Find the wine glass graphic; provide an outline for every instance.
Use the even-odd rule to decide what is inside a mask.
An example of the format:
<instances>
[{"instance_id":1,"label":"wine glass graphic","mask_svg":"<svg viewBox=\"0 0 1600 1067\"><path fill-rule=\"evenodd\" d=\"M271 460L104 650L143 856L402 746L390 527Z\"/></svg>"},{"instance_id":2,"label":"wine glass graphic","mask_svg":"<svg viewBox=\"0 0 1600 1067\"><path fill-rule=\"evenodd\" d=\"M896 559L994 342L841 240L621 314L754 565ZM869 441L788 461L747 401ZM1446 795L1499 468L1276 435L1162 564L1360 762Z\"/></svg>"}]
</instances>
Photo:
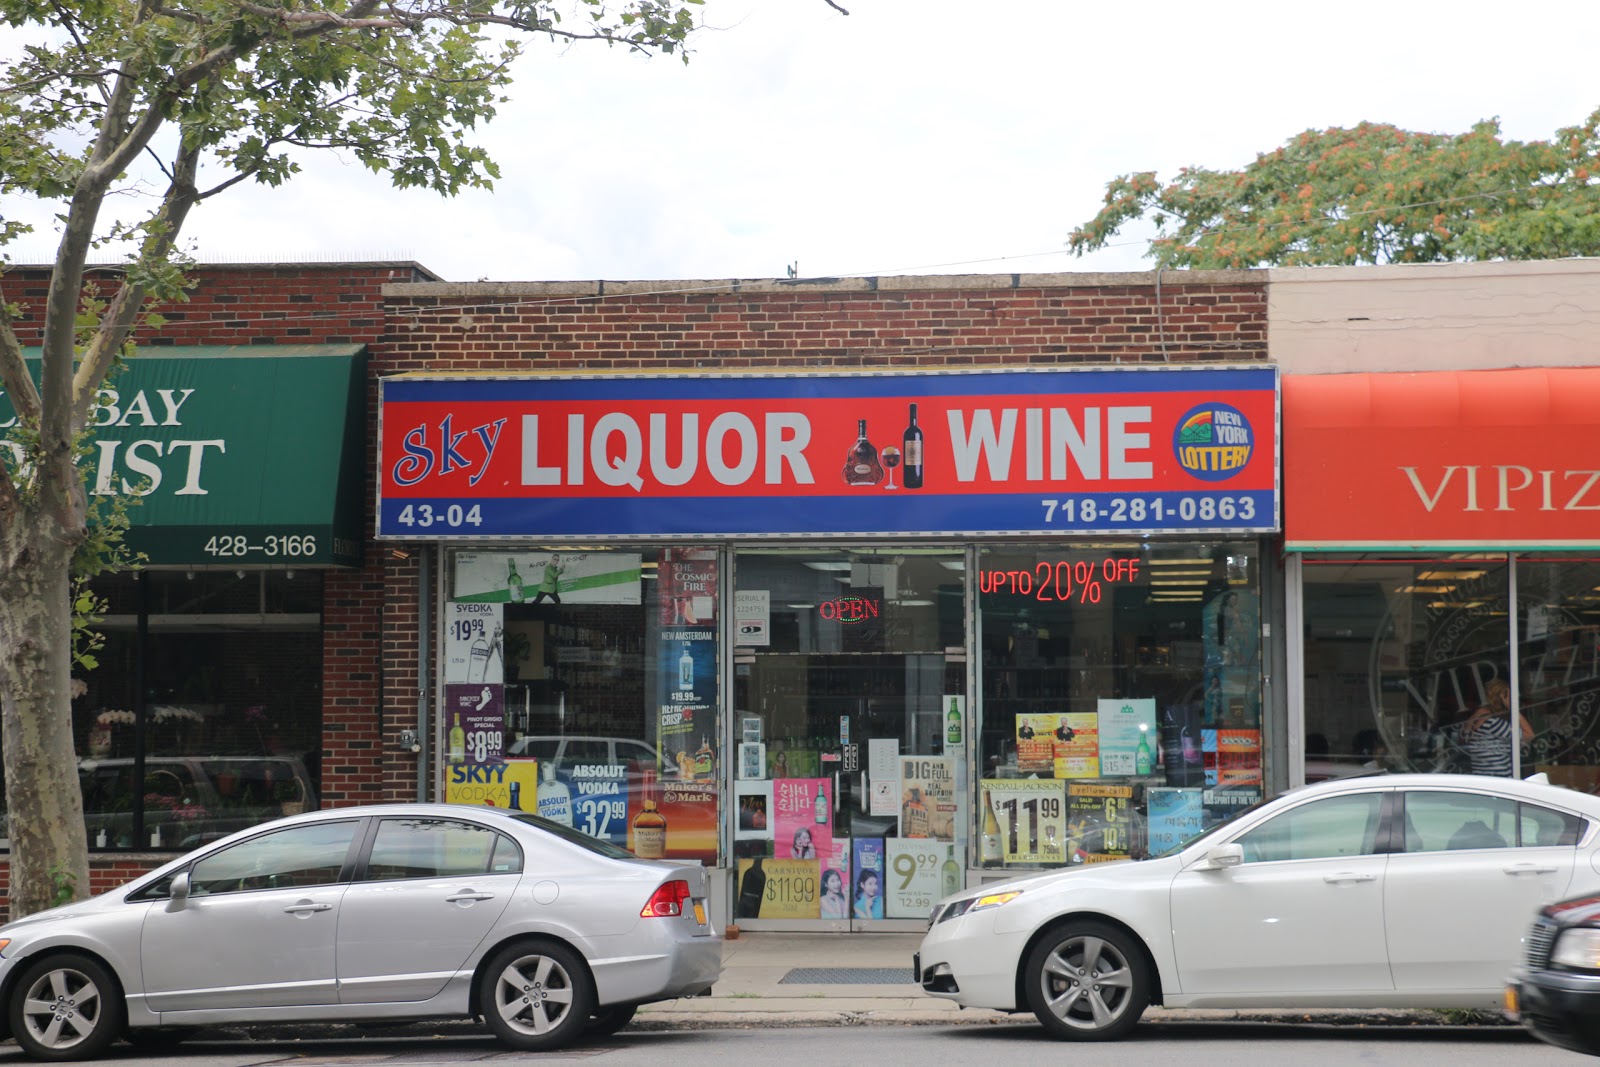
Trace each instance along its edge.
<instances>
[{"instance_id":1,"label":"wine glass graphic","mask_svg":"<svg viewBox=\"0 0 1600 1067\"><path fill-rule=\"evenodd\" d=\"M886 445L880 451L880 455L883 465L887 468L889 477L884 489L893 490L900 488L893 482L893 471L901 462L901 452L899 448L893 445Z\"/></svg>"}]
</instances>

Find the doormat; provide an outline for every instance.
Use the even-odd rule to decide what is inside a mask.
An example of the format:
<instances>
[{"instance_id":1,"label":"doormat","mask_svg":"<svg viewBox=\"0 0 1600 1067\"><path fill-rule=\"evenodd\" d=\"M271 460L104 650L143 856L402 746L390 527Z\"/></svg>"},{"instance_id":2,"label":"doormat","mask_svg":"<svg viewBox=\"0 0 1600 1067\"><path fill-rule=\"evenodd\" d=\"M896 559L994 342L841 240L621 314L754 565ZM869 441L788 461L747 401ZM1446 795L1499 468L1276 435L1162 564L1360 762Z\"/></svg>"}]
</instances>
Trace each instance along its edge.
<instances>
[{"instance_id":1,"label":"doormat","mask_svg":"<svg viewBox=\"0 0 1600 1067\"><path fill-rule=\"evenodd\" d=\"M789 971L779 980L780 984L913 984L912 968L887 967L883 968L796 968Z\"/></svg>"}]
</instances>

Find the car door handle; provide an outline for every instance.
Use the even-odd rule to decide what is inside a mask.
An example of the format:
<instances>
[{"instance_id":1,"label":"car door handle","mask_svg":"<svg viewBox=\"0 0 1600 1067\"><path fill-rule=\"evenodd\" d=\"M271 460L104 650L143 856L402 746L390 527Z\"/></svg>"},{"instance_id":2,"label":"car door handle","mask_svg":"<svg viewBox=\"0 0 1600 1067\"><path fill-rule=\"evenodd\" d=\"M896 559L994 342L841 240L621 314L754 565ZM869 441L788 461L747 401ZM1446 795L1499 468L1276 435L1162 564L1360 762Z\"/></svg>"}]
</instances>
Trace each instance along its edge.
<instances>
[{"instance_id":1,"label":"car door handle","mask_svg":"<svg viewBox=\"0 0 1600 1067\"><path fill-rule=\"evenodd\" d=\"M333 906L331 903L313 903L307 902L288 906L284 908L285 913L294 914L304 914L332 910Z\"/></svg>"},{"instance_id":2,"label":"car door handle","mask_svg":"<svg viewBox=\"0 0 1600 1067\"><path fill-rule=\"evenodd\" d=\"M1365 882L1376 881L1377 875L1373 874L1360 874L1352 872L1343 872L1345 873L1332 874L1324 876L1324 881L1330 884Z\"/></svg>"},{"instance_id":3,"label":"car door handle","mask_svg":"<svg viewBox=\"0 0 1600 1067\"><path fill-rule=\"evenodd\" d=\"M481 893L470 890L467 890L459 894L445 898L447 902L455 903L464 902L472 902L493 899L494 893Z\"/></svg>"},{"instance_id":4,"label":"car door handle","mask_svg":"<svg viewBox=\"0 0 1600 1067\"><path fill-rule=\"evenodd\" d=\"M1504 873L1514 876L1533 874L1550 874L1558 872L1557 866L1537 865L1529 863L1510 865L1502 869Z\"/></svg>"}]
</instances>

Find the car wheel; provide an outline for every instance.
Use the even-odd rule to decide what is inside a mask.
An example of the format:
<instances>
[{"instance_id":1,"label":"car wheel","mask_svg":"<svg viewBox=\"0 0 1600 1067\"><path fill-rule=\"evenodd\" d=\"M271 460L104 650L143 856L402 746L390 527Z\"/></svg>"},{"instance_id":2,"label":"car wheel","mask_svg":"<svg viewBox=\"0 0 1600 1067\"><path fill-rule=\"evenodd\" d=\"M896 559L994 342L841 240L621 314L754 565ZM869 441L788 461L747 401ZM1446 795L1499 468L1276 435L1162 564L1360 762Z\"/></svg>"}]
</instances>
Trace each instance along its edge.
<instances>
[{"instance_id":1,"label":"car wheel","mask_svg":"<svg viewBox=\"0 0 1600 1067\"><path fill-rule=\"evenodd\" d=\"M1147 963L1131 935L1102 923L1083 922L1066 924L1051 931L1032 950L1025 966L1026 1002L1047 1031L1054 1037L1081 1040L1112 1040L1126 1035L1137 1023L1149 1001L1150 984Z\"/></svg>"},{"instance_id":2,"label":"car wheel","mask_svg":"<svg viewBox=\"0 0 1600 1067\"><path fill-rule=\"evenodd\" d=\"M639 1006L635 1004L615 1004L595 1010L585 1024L584 1031L586 1036L599 1038L613 1035L628 1025L634 1018Z\"/></svg>"},{"instance_id":3,"label":"car wheel","mask_svg":"<svg viewBox=\"0 0 1600 1067\"><path fill-rule=\"evenodd\" d=\"M23 1052L32 1059L56 1061L89 1059L99 1055L125 1030L125 1006L119 984L106 966L86 957L69 954L53 954L44 956L25 969L13 989L9 1012L12 1033Z\"/></svg>"},{"instance_id":4,"label":"car wheel","mask_svg":"<svg viewBox=\"0 0 1600 1067\"><path fill-rule=\"evenodd\" d=\"M503 1044L517 1051L541 1051L560 1047L579 1037L594 1008L594 995L586 968L576 952L558 943L540 941L509 945L495 955L482 973L479 989L480 1008L492 1033Z\"/></svg>"}]
</instances>

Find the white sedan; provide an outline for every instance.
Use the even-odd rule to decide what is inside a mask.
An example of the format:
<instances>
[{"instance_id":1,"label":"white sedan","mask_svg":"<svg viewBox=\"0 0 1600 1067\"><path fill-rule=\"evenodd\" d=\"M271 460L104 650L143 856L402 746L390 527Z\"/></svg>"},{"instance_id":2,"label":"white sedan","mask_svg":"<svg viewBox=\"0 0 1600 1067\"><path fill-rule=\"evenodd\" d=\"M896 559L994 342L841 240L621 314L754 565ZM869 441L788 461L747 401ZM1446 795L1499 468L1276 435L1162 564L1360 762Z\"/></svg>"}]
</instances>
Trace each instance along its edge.
<instances>
[{"instance_id":1,"label":"white sedan","mask_svg":"<svg viewBox=\"0 0 1600 1067\"><path fill-rule=\"evenodd\" d=\"M1531 781L1456 775L1385 775L1325 782L1291 791L1212 829L1164 858L1074 868L983 886L940 901L914 964L925 992L970 1007L1032 1012L1053 1036L1086 1041L1125 1036L1150 1003L1186 1008L1257 1007L1497 1008L1532 915L1543 902L1600 891L1600 797Z\"/></svg>"}]
</instances>

